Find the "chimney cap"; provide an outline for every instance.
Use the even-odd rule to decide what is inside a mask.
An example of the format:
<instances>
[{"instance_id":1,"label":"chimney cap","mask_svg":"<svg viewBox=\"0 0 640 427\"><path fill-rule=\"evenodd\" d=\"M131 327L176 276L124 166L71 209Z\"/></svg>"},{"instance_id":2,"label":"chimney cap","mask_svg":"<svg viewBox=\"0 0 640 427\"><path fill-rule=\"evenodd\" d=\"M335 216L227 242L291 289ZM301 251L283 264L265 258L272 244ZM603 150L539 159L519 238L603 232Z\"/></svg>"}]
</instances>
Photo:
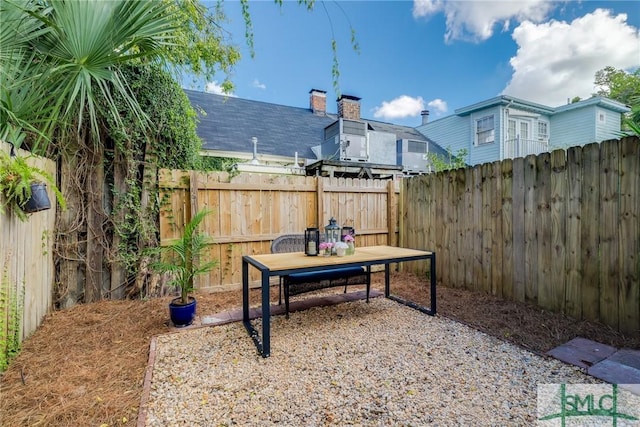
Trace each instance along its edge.
<instances>
[{"instance_id":1,"label":"chimney cap","mask_svg":"<svg viewBox=\"0 0 640 427\"><path fill-rule=\"evenodd\" d=\"M351 100L356 101L360 101L361 99L362 98L350 95L343 94L336 100L339 101L343 99Z\"/></svg>"},{"instance_id":2,"label":"chimney cap","mask_svg":"<svg viewBox=\"0 0 640 427\"><path fill-rule=\"evenodd\" d=\"M313 92L319 93L326 94L326 91L317 89L312 89L308 92L311 93L315 93Z\"/></svg>"},{"instance_id":3,"label":"chimney cap","mask_svg":"<svg viewBox=\"0 0 640 427\"><path fill-rule=\"evenodd\" d=\"M422 116L428 115L430 114L429 110L422 110L421 113Z\"/></svg>"}]
</instances>

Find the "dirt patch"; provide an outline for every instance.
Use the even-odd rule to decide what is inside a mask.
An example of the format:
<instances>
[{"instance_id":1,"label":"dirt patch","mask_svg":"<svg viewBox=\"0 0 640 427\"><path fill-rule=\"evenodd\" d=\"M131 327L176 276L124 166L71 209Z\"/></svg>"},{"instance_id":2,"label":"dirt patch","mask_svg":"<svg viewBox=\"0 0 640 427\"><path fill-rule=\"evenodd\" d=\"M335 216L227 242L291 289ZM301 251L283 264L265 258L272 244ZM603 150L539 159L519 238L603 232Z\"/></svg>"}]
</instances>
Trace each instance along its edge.
<instances>
[{"instance_id":1,"label":"dirt patch","mask_svg":"<svg viewBox=\"0 0 640 427\"><path fill-rule=\"evenodd\" d=\"M23 345L23 349L0 380L0 417L3 425L48 425L63 426L92 425L131 426L136 424L150 341L153 335L170 332L167 307L170 297L150 300L124 301L106 301L78 306L48 315L43 324ZM480 330L538 353L542 353L575 337L580 336L617 347L640 348L640 337L626 337L601 324L576 321L561 315L550 313L530 305L516 303L459 289L440 287L438 291L438 314L457 320ZM198 293L198 314L202 316L242 307L241 291L214 293ZM424 305L428 305L428 295L423 278L399 273L392 276L393 293ZM383 274L375 273L373 279L375 288L383 290ZM251 294L252 305L259 303L259 292L254 290ZM277 301L277 294L272 296L272 301Z\"/></svg>"}]
</instances>

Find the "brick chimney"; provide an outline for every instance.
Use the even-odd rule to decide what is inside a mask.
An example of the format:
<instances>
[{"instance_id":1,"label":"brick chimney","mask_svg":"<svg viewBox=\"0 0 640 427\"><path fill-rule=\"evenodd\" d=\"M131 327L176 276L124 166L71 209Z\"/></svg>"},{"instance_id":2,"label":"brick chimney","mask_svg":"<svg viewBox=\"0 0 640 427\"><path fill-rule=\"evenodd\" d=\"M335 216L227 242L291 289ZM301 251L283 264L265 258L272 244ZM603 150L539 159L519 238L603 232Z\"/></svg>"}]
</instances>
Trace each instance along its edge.
<instances>
[{"instance_id":1,"label":"brick chimney","mask_svg":"<svg viewBox=\"0 0 640 427\"><path fill-rule=\"evenodd\" d=\"M429 117L429 110L422 110L421 113L422 119L422 123L420 124L424 125L428 123Z\"/></svg>"},{"instance_id":2,"label":"brick chimney","mask_svg":"<svg viewBox=\"0 0 640 427\"><path fill-rule=\"evenodd\" d=\"M343 95L337 100L338 104L338 117L350 120L360 120L360 98L353 96Z\"/></svg>"},{"instance_id":3,"label":"brick chimney","mask_svg":"<svg viewBox=\"0 0 640 427\"><path fill-rule=\"evenodd\" d=\"M319 115L326 115L326 91L318 90L313 88L310 92L310 108L313 113Z\"/></svg>"}]
</instances>

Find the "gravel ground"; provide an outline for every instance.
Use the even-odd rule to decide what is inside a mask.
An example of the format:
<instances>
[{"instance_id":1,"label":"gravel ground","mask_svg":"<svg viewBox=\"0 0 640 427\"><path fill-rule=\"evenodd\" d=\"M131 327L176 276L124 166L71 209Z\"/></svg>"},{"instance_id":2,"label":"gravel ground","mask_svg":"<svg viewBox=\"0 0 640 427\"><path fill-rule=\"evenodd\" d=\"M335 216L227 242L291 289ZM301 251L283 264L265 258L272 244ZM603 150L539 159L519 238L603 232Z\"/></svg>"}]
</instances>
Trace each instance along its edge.
<instances>
[{"instance_id":1,"label":"gravel ground","mask_svg":"<svg viewBox=\"0 0 640 427\"><path fill-rule=\"evenodd\" d=\"M531 425L537 420L536 406L537 384L562 383L601 383L578 369L549 358L544 358L443 317L432 317L383 298L374 298L370 304L360 301L292 313L289 321L282 316L272 316L271 358L264 359L259 356L252 341L241 323L183 331L158 337L145 426L261 426L276 425L293 426L358 425L362 426L483 425ZM253 324L261 331L259 320Z\"/></svg>"}]
</instances>

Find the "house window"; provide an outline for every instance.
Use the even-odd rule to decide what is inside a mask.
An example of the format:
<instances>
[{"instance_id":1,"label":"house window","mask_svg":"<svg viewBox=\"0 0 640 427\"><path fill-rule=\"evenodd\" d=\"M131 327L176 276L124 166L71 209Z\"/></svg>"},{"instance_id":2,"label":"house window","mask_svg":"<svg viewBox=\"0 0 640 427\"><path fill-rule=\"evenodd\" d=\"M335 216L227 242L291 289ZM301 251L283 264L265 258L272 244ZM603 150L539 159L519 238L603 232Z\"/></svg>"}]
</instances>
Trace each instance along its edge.
<instances>
[{"instance_id":1,"label":"house window","mask_svg":"<svg viewBox=\"0 0 640 427\"><path fill-rule=\"evenodd\" d=\"M412 153L421 153L419 154L427 153L427 147L426 142L409 140L407 146L407 152Z\"/></svg>"},{"instance_id":2,"label":"house window","mask_svg":"<svg viewBox=\"0 0 640 427\"><path fill-rule=\"evenodd\" d=\"M598 111L597 114L597 119L598 123L603 124L607 123L606 122L606 115L604 112Z\"/></svg>"},{"instance_id":3,"label":"house window","mask_svg":"<svg viewBox=\"0 0 640 427\"><path fill-rule=\"evenodd\" d=\"M480 119L476 120L476 145L480 145L494 142L495 134L494 117L492 114L491 116L487 116Z\"/></svg>"},{"instance_id":4,"label":"house window","mask_svg":"<svg viewBox=\"0 0 640 427\"><path fill-rule=\"evenodd\" d=\"M525 121L521 121L520 124L520 133L519 135L521 139L526 141L530 139L529 132L529 122Z\"/></svg>"},{"instance_id":5,"label":"house window","mask_svg":"<svg viewBox=\"0 0 640 427\"><path fill-rule=\"evenodd\" d=\"M548 123L543 121L538 121L538 140L543 141L547 141L549 137L548 127Z\"/></svg>"},{"instance_id":6,"label":"house window","mask_svg":"<svg viewBox=\"0 0 640 427\"><path fill-rule=\"evenodd\" d=\"M510 142L511 141L516 139L516 120L510 119L508 121L508 127L507 138Z\"/></svg>"}]
</instances>

